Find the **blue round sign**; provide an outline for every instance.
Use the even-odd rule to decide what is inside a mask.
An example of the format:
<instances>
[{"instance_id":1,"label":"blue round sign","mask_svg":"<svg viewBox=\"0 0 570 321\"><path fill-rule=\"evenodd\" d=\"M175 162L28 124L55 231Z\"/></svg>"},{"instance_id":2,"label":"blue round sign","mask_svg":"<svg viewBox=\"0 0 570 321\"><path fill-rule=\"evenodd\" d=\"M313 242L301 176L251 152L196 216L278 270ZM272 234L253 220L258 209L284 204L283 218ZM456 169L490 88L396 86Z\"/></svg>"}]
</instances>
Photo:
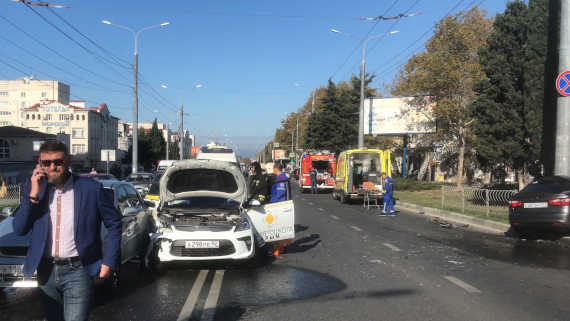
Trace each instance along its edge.
<instances>
[{"instance_id":1,"label":"blue round sign","mask_svg":"<svg viewBox=\"0 0 570 321\"><path fill-rule=\"evenodd\" d=\"M559 75L556 81L556 86L557 90L561 95L566 96L570 96L570 71L565 71Z\"/></svg>"}]
</instances>

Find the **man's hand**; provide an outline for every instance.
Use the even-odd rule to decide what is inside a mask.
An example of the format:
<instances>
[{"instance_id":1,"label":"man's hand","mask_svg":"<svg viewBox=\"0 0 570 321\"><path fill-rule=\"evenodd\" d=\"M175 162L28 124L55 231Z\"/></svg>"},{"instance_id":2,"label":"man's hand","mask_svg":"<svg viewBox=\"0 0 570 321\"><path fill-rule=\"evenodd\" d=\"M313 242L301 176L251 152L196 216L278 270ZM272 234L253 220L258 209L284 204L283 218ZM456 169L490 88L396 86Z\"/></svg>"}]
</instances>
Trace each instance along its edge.
<instances>
[{"instance_id":1,"label":"man's hand","mask_svg":"<svg viewBox=\"0 0 570 321\"><path fill-rule=\"evenodd\" d=\"M111 268L108 266L104 264L102 264L100 270L99 274L99 278L104 279L110 276L111 274Z\"/></svg>"},{"instance_id":2,"label":"man's hand","mask_svg":"<svg viewBox=\"0 0 570 321\"><path fill-rule=\"evenodd\" d=\"M41 181L46 178L46 174L44 169L38 164L35 168L31 177L31 185L30 196L34 197L38 197L40 193L41 185Z\"/></svg>"}]
</instances>

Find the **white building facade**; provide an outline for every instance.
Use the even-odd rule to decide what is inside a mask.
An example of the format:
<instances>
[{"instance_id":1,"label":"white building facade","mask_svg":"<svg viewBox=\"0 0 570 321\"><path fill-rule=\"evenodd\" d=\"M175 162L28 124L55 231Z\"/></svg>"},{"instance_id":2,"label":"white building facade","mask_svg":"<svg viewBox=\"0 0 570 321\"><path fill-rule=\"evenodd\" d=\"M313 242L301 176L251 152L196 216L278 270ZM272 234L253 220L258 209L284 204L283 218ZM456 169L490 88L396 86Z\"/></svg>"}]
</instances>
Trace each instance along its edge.
<instances>
[{"instance_id":1,"label":"white building facade","mask_svg":"<svg viewBox=\"0 0 570 321\"><path fill-rule=\"evenodd\" d=\"M74 157L75 164L80 163L84 167L94 167L97 163L101 161L101 149L111 149L116 150L118 146L118 118L111 115L106 104L102 104L98 107L94 107L86 108L83 102L75 102L71 105L53 101L43 101L25 109L22 122L24 127L29 129L52 134L64 133L70 135L70 152Z\"/></svg>"},{"instance_id":2,"label":"white building facade","mask_svg":"<svg viewBox=\"0 0 570 321\"><path fill-rule=\"evenodd\" d=\"M41 101L55 101L64 104L70 104L70 87L63 83L52 80L38 80L31 77L26 77L14 80L0 80L0 126L24 126L25 109Z\"/></svg>"}]
</instances>

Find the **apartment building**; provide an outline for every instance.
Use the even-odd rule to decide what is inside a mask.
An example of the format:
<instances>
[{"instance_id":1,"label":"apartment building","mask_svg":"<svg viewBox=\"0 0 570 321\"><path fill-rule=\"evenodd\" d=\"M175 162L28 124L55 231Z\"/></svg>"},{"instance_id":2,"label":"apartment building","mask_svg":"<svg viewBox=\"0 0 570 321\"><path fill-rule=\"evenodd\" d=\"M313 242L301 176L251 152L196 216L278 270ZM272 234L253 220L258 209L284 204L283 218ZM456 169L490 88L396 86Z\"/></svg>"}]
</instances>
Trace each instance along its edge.
<instances>
[{"instance_id":1,"label":"apartment building","mask_svg":"<svg viewBox=\"0 0 570 321\"><path fill-rule=\"evenodd\" d=\"M22 127L41 132L52 134L65 133L70 135L70 153L74 156L74 160L82 167L95 167L97 162L101 161L101 149L117 149L118 143L118 118L111 115L106 104L102 104L97 107L86 107L85 102L79 101L72 101L72 104L66 104L54 101L43 101L32 106L25 108L23 115Z\"/></svg>"},{"instance_id":2,"label":"apartment building","mask_svg":"<svg viewBox=\"0 0 570 321\"><path fill-rule=\"evenodd\" d=\"M70 104L70 87L66 84L52 80L39 80L32 77L25 77L14 80L0 80L0 126L23 126L25 114L25 109L41 101L55 101L64 104Z\"/></svg>"}]
</instances>

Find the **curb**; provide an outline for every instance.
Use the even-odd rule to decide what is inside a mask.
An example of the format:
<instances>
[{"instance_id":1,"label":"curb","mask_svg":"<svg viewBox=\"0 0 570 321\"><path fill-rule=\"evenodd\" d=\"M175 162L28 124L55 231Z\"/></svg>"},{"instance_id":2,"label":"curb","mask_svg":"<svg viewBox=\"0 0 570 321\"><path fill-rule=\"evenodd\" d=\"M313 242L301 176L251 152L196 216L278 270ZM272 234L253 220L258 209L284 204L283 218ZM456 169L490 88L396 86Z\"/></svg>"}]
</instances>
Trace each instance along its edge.
<instances>
[{"instance_id":1,"label":"curb","mask_svg":"<svg viewBox=\"0 0 570 321\"><path fill-rule=\"evenodd\" d=\"M442 218L459 223L466 224L478 228L502 234L509 229L509 225L504 223L472 217L450 211L427 207L415 204L398 201L398 206L407 210L414 212L414 214L424 215Z\"/></svg>"}]
</instances>

